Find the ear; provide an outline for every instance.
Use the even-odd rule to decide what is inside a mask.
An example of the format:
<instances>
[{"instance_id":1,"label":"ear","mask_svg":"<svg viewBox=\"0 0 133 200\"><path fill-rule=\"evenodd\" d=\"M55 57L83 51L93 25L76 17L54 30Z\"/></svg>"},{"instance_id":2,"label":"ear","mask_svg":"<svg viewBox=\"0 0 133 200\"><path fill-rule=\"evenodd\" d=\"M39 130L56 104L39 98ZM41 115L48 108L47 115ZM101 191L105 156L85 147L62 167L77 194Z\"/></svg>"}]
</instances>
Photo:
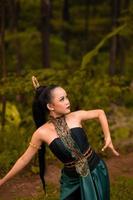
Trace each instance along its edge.
<instances>
[{"instance_id":1,"label":"ear","mask_svg":"<svg viewBox=\"0 0 133 200\"><path fill-rule=\"evenodd\" d=\"M53 104L49 104L48 102L47 107L50 111L53 111L54 109L52 105Z\"/></svg>"}]
</instances>

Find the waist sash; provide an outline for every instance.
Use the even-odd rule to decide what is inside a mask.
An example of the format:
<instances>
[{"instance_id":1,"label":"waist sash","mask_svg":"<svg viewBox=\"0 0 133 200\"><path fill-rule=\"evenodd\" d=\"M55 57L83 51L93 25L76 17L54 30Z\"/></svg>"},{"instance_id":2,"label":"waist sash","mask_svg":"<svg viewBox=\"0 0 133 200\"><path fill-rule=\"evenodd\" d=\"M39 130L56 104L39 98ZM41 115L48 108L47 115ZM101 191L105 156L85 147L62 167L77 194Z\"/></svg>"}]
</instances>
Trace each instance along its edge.
<instances>
[{"instance_id":1,"label":"waist sash","mask_svg":"<svg viewBox=\"0 0 133 200\"><path fill-rule=\"evenodd\" d=\"M103 160L100 160L94 170L92 170L90 174L89 174L85 177L81 176L77 173L71 173L71 175L68 174L65 169L62 170L61 181L60 180L61 186L60 200L65 200L74 192L79 188L80 188L81 196L79 196L78 200L109 200L110 198L109 179L107 168Z\"/></svg>"}]
</instances>

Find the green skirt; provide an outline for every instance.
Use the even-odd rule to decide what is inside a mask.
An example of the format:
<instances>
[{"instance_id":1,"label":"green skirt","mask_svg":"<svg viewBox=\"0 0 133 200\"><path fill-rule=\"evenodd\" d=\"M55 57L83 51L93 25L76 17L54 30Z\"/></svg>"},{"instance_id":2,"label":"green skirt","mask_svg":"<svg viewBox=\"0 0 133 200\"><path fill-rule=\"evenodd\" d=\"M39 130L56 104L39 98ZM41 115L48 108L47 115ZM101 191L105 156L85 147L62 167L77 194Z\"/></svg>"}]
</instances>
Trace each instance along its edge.
<instances>
[{"instance_id":1,"label":"green skirt","mask_svg":"<svg viewBox=\"0 0 133 200\"><path fill-rule=\"evenodd\" d=\"M71 173L69 174L65 173L65 170L62 170L61 179L60 181L61 185L60 196L60 200L84 200L109 200L110 198L110 188L109 177L107 167L104 161L102 160L101 159L95 168L94 168L88 176L84 177L77 175L73 174L75 173ZM80 190L80 194L79 192ZM78 199L77 197L78 195Z\"/></svg>"}]
</instances>

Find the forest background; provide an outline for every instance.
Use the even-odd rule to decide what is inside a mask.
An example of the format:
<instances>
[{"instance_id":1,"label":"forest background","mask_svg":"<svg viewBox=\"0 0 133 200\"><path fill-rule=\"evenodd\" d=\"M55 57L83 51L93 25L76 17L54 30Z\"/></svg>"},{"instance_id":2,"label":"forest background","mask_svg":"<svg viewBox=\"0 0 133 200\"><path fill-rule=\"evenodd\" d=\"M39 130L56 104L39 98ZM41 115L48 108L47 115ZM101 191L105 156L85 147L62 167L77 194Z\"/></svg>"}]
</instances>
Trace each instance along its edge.
<instances>
[{"instance_id":1,"label":"forest background","mask_svg":"<svg viewBox=\"0 0 133 200\"><path fill-rule=\"evenodd\" d=\"M127 154L133 151L133 67L133 61L132 57L133 45L133 1L129 0L56 0L52 1L48 0L1 0L0 5L0 101L0 174L5 174L26 148L35 129L35 126L32 117L32 103L34 95L34 90L31 81L32 74L36 76L41 84L45 85L52 84L58 84L65 88L68 92L69 97L72 103L72 110L83 109L103 109L107 116L113 141L119 151L123 154ZM90 141L98 153L103 145L103 134L100 126L97 121L91 120L84 124ZM28 169L35 173L38 173L38 168L36 158L35 158ZM133 185L133 180L126 179L128 191ZM51 161L55 159L47 148L47 159ZM119 191L124 186L118 183L118 188L113 189ZM109 158L113 155L104 153L102 156ZM126 196L126 198L122 195L120 199L131 199Z\"/></svg>"}]
</instances>

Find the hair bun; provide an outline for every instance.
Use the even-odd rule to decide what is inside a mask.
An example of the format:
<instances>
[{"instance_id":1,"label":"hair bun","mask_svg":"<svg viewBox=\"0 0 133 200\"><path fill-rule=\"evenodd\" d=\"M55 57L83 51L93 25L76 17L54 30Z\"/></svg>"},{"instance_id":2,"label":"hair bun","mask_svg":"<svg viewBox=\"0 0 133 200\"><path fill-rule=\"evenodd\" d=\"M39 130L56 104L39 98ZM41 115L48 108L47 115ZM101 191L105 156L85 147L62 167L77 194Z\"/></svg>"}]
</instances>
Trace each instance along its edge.
<instances>
[{"instance_id":1,"label":"hair bun","mask_svg":"<svg viewBox=\"0 0 133 200\"><path fill-rule=\"evenodd\" d=\"M38 86L40 87L36 88L36 93L37 97L41 95L40 94L48 87L46 86Z\"/></svg>"}]
</instances>

